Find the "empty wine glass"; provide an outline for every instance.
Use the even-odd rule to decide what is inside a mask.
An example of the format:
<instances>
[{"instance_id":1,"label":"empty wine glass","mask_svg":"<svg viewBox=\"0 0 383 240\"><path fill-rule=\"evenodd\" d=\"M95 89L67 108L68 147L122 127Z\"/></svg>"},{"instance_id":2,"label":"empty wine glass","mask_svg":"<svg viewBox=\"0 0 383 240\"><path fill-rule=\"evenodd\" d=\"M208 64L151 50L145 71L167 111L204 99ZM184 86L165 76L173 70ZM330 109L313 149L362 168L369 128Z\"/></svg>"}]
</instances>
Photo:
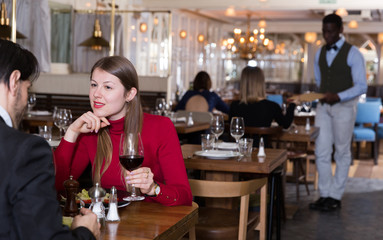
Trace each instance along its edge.
<instances>
[{"instance_id":1,"label":"empty wine glass","mask_svg":"<svg viewBox=\"0 0 383 240\"><path fill-rule=\"evenodd\" d=\"M218 140L219 136L223 134L224 130L224 119L222 115L216 115L212 117L214 118L213 119L211 125L211 133L214 134L215 138L215 143L214 148L217 149L218 147Z\"/></svg>"},{"instance_id":2,"label":"empty wine glass","mask_svg":"<svg viewBox=\"0 0 383 240\"><path fill-rule=\"evenodd\" d=\"M70 109L62 109L61 114L60 121L61 119L61 125L64 132L64 134L72 122L72 114Z\"/></svg>"},{"instance_id":3,"label":"empty wine glass","mask_svg":"<svg viewBox=\"0 0 383 240\"><path fill-rule=\"evenodd\" d=\"M71 109L59 108L58 109L54 111L53 116L54 123L59 129L60 134L60 138L62 137L72 122L72 118Z\"/></svg>"},{"instance_id":4,"label":"empty wine glass","mask_svg":"<svg viewBox=\"0 0 383 240\"><path fill-rule=\"evenodd\" d=\"M244 119L241 117L233 117L231 121L230 128L230 133L233 138L235 138L238 147L239 140L244 134L245 130Z\"/></svg>"},{"instance_id":5,"label":"empty wine glass","mask_svg":"<svg viewBox=\"0 0 383 240\"><path fill-rule=\"evenodd\" d=\"M156 101L155 110L159 112L161 116L162 114L163 116L163 113L166 109L166 102L165 98L157 98Z\"/></svg>"},{"instance_id":6,"label":"empty wine glass","mask_svg":"<svg viewBox=\"0 0 383 240\"><path fill-rule=\"evenodd\" d=\"M60 139L62 137L61 134L62 134L61 131L61 124L60 126L61 121L60 123L59 113L61 109L56 106L54 107L53 116L52 114L53 118L54 124L59 130L59 135Z\"/></svg>"},{"instance_id":7,"label":"empty wine glass","mask_svg":"<svg viewBox=\"0 0 383 240\"><path fill-rule=\"evenodd\" d=\"M120 163L126 170L131 171L137 169L142 165L144 158L144 150L142 141L140 133L130 133L127 135L123 134L121 135L119 151L119 157ZM131 187L132 191L130 196L124 198L123 200L128 201L139 201L144 199L145 197L141 195L137 195L135 189L134 185L129 184Z\"/></svg>"},{"instance_id":8,"label":"empty wine glass","mask_svg":"<svg viewBox=\"0 0 383 240\"><path fill-rule=\"evenodd\" d=\"M29 93L28 98L28 114L30 115L31 112L33 108L36 104L36 97L35 93Z\"/></svg>"}]
</instances>

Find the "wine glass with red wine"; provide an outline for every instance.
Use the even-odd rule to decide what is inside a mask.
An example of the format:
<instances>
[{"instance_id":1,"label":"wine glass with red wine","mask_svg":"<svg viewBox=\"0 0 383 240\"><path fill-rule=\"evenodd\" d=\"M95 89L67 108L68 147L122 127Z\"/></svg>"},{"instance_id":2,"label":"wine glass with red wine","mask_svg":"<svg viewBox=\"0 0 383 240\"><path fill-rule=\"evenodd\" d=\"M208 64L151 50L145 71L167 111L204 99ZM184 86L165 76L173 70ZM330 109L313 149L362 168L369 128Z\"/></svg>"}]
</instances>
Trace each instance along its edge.
<instances>
[{"instance_id":1,"label":"wine glass with red wine","mask_svg":"<svg viewBox=\"0 0 383 240\"><path fill-rule=\"evenodd\" d=\"M121 136L119 152L119 157L120 163L126 170L131 171L138 169L142 165L144 158L144 150L142 141L140 133L129 133L128 135L122 134ZM144 199L145 197L139 194L139 195L136 194L136 190L134 186L129 184L131 188L131 195L122 200L129 201L139 201Z\"/></svg>"}]
</instances>

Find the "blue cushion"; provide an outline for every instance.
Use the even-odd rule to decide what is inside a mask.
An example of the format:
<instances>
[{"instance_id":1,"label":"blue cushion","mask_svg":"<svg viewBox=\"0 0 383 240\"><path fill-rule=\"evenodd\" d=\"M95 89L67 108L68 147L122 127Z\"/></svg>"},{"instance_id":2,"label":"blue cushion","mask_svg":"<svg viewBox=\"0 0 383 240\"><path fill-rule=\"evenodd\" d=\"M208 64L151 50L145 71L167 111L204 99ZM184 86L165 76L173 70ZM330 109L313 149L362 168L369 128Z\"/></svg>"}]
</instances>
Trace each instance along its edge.
<instances>
[{"instance_id":1,"label":"blue cushion","mask_svg":"<svg viewBox=\"0 0 383 240\"><path fill-rule=\"evenodd\" d=\"M354 141L375 141L375 133L372 129L366 128L357 128L357 126L354 130Z\"/></svg>"}]
</instances>

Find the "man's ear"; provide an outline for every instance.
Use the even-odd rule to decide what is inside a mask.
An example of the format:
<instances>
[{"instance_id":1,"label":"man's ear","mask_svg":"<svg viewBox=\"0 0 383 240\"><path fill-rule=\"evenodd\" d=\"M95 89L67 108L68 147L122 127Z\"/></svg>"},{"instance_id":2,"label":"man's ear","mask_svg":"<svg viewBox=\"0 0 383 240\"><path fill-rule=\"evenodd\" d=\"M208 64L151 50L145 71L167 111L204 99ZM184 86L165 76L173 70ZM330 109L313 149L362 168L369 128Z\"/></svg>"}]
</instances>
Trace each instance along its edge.
<instances>
[{"instance_id":1,"label":"man's ear","mask_svg":"<svg viewBox=\"0 0 383 240\"><path fill-rule=\"evenodd\" d=\"M16 96L18 88L19 88L20 83L19 79L20 81L21 74L19 70L14 70L11 74L9 80L9 89L12 95L15 96Z\"/></svg>"},{"instance_id":2,"label":"man's ear","mask_svg":"<svg viewBox=\"0 0 383 240\"><path fill-rule=\"evenodd\" d=\"M133 87L132 87L127 94L126 98L126 102L130 102L136 95L137 93L137 89Z\"/></svg>"}]
</instances>

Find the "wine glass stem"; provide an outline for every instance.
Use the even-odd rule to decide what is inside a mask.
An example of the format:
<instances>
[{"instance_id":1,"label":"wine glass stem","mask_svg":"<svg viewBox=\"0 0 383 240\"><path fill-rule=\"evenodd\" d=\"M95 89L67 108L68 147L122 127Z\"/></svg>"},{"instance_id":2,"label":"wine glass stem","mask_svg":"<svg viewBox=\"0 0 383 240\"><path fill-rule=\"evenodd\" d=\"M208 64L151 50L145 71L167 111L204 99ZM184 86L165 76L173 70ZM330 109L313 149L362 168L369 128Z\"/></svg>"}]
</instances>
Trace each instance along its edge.
<instances>
[{"instance_id":1,"label":"wine glass stem","mask_svg":"<svg viewBox=\"0 0 383 240\"><path fill-rule=\"evenodd\" d=\"M132 192L131 193L131 197L136 197L135 186L133 185L131 185Z\"/></svg>"},{"instance_id":2,"label":"wine glass stem","mask_svg":"<svg viewBox=\"0 0 383 240\"><path fill-rule=\"evenodd\" d=\"M215 135L215 142L214 147L216 151L218 148L218 135Z\"/></svg>"}]
</instances>

